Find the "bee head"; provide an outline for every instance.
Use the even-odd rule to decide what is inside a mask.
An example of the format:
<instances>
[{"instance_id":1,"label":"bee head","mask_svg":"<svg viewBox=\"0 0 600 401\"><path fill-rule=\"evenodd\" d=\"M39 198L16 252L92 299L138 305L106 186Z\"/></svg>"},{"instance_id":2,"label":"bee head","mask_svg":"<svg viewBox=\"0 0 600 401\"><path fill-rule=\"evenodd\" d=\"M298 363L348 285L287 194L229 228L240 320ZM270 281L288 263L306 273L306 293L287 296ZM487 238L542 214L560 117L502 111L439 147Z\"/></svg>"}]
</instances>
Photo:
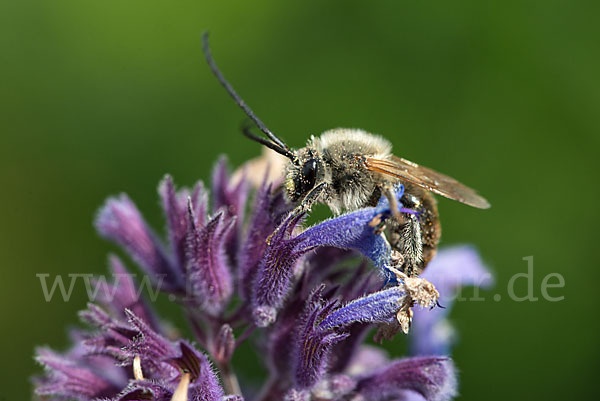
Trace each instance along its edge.
<instances>
[{"instance_id":1,"label":"bee head","mask_svg":"<svg viewBox=\"0 0 600 401\"><path fill-rule=\"evenodd\" d=\"M301 199L314 188L316 184L322 180L324 175L323 164L321 157L317 153L312 150L308 150L298 155L295 161L290 163L286 177L285 188L290 201L295 202Z\"/></svg>"}]
</instances>

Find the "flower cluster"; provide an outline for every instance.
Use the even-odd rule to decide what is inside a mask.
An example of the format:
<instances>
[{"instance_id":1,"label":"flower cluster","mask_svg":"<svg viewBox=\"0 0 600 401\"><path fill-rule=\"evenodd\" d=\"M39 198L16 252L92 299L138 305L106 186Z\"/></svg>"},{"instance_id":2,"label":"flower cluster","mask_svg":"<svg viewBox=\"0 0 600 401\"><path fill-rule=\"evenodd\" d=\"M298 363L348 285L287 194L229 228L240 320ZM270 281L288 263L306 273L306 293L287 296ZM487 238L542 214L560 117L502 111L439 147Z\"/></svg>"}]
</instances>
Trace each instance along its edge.
<instances>
[{"instance_id":1,"label":"flower cluster","mask_svg":"<svg viewBox=\"0 0 600 401\"><path fill-rule=\"evenodd\" d=\"M91 327L70 332L74 346L63 354L39 347L36 358L46 369L45 374L34 378L35 394L43 400L176 401L293 400L397 400L403 399L450 400L456 393L455 368L447 355L454 336L446 319L448 309L420 310L414 318L413 335L409 336L413 357L391 361L382 350L362 343L371 328L378 326L377 339L387 338L401 329L397 314L410 300L409 286L396 283L390 268L390 244L367 223L390 214L387 202L330 219L307 229L302 228L303 215L295 215L276 184L265 181L253 192L246 177L232 180L222 159L215 168L210 192L200 182L192 189L177 190L168 175L158 187L167 223L168 243L164 243L150 228L132 201L125 195L108 199L97 215L96 227L101 235L119 245L162 292L180 305L193 334L192 342L181 339L181 334L159 318L151 304L137 293L137 285L118 256L110 256L110 265L115 281L101 288L97 303L90 303L79 317ZM462 284L484 284L485 268L471 247L442 250L425 272L452 279L442 284L431 278L446 299ZM231 362L237 348L246 341L253 341L269 373L262 387L242 381L242 389Z\"/></svg>"}]
</instances>

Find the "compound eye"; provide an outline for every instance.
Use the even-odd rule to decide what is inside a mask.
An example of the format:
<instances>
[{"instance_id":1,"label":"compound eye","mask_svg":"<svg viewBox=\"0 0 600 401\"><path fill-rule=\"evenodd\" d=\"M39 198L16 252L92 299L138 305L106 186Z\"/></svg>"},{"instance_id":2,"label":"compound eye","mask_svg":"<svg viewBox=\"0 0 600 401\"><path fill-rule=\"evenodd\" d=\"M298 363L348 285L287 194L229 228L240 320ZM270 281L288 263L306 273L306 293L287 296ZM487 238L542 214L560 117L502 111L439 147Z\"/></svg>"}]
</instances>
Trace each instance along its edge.
<instances>
[{"instance_id":1,"label":"compound eye","mask_svg":"<svg viewBox=\"0 0 600 401\"><path fill-rule=\"evenodd\" d=\"M314 187L316 179L316 174L317 164L316 160L314 158L310 159L303 165L301 173L302 177L302 191L305 193L312 189Z\"/></svg>"}]
</instances>

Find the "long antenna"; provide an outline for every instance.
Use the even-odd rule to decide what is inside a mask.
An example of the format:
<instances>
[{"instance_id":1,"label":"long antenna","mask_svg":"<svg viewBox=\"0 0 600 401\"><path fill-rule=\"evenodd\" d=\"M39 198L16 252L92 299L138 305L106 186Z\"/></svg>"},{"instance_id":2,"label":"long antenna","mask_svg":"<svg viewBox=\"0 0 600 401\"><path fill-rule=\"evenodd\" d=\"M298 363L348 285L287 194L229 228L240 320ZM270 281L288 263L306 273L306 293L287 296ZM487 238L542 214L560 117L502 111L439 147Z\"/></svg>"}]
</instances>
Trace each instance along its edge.
<instances>
[{"instance_id":1,"label":"long antenna","mask_svg":"<svg viewBox=\"0 0 600 401\"><path fill-rule=\"evenodd\" d=\"M209 34L207 31L202 35L203 47L203 51L208 64L214 74L219 82L226 90L236 103L244 112L269 139L275 143L271 145L276 145L279 149L268 145L264 142L259 140L255 135L249 134L245 130L244 134L252 139L257 141L282 154L291 159L294 159L294 155L290 148L279 138L269 130L266 126L254 113L250 108L237 93L226 79L219 69L211 55L208 38Z\"/></svg>"},{"instance_id":2,"label":"long antenna","mask_svg":"<svg viewBox=\"0 0 600 401\"><path fill-rule=\"evenodd\" d=\"M253 133L248 125L249 121L245 121L242 125L241 129L243 134L250 139L255 141L289 158L293 161L297 160L295 156L291 151L287 150L272 142L266 139L256 135Z\"/></svg>"}]
</instances>

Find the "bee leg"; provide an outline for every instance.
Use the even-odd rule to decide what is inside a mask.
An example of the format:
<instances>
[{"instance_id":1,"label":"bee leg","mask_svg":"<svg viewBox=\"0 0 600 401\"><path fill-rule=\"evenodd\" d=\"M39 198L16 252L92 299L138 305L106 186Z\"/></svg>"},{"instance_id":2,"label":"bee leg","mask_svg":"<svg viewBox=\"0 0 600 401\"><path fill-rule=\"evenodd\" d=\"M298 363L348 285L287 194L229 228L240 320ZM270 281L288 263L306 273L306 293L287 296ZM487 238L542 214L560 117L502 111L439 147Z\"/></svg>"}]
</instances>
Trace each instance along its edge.
<instances>
[{"instance_id":1,"label":"bee leg","mask_svg":"<svg viewBox=\"0 0 600 401\"><path fill-rule=\"evenodd\" d=\"M400 235L401 239L400 244L400 252L404 255L405 261L403 268L404 272L409 276L417 275L420 271L423 260L423 247L420 223L417 216L413 215L405 215L405 222L401 227Z\"/></svg>"},{"instance_id":2,"label":"bee leg","mask_svg":"<svg viewBox=\"0 0 600 401\"><path fill-rule=\"evenodd\" d=\"M325 190L327 186L327 182L321 182L313 187L305 196L300 203L293 211L300 210L299 214L305 212L310 211L312 206L318 199Z\"/></svg>"},{"instance_id":3,"label":"bee leg","mask_svg":"<svg viewBox=\"0 0 600 401\"><path fill-rule=\"evenodd\" d=\"M422 225L420 218L422 203L419 198L409 193L405 193L402 199L402 206L412 209L418 212L417 214L405 213L398 212L399 218L395 215L392 223L391 233L392 247L398 251L404 257L401 270L410 277L418 275L423 270L423 238ZM390 199L389 191L385 191L386 195Z\"/></svg>"},{"instance_id":4,"label":"bee leg","mask_svg":"<svg viewBox=\"0 0 600 401\"><path fill-rule=\"evenodd\" d=\"M318 200L319 196L323 193L326 188L327 184L326 182L322 182L311 189L298 205L289 213L286 219L296 217L300 215L309 211L314 203ZM274 235L279 232L281 226L278 226L269 236L266 241L269 246L271 244L271 240Z\"/></svg>"}]
</instances>

